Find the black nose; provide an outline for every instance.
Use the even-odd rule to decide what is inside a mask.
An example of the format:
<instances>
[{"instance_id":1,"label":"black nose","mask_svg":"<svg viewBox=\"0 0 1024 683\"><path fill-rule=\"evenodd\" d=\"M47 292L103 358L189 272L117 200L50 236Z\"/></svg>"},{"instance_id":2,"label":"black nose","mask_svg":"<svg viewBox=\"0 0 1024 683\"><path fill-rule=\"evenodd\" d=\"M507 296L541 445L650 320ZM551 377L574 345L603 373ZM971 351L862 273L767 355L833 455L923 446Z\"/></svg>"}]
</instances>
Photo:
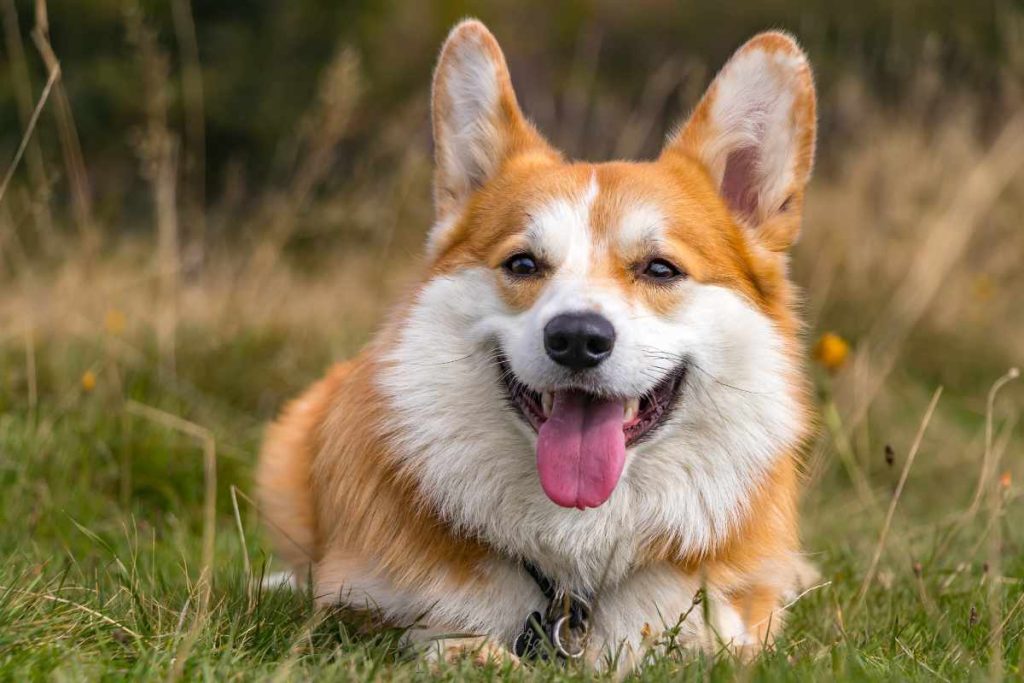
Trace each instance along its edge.
<instances>
[{"instance_id":1,"label":"black nose","mask_svg":"<svg viewBox=\"0 0 1024 683\"><path fill-rule=\"evenodd\" d=\"M544 330L545 349L549 357L557 363L571 369L578 370L597 366L611 354L615 340L615 330L611 322L599 314L589 312L583 313L561 314L550 320Z\"/></svg>"}]
</instances>

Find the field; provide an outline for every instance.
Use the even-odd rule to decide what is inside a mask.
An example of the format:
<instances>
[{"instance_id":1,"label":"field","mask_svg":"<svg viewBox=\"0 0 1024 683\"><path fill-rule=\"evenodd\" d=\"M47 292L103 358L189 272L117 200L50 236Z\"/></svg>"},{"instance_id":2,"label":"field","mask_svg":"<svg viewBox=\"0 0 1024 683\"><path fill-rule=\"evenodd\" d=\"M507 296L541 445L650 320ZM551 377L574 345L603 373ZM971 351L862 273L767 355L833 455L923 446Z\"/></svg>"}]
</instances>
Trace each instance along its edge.
<instances>
[{"instance_id":1,"label":"field","mask_svg":"<svg viewBox=\"0 0 1024 683\"><path fill-rule=\"evenodd\" d=\"M356 351L418 276L418 255L430 219L430 143L422 136L428 84L369 128L360 109L366 74L353 49L329 57L272 178L234 193L228 179L216 199L196 200L193 166L178 167L180 136L159 85L169 77L167 58L142 19L127 17L128 32L142 78L140 210L109 210L101 178L86 221L75 193L78 167L67 151L60 115L35 130L9 192L0 204L0 680L239 679L591 679L593 672L550 666L447 665L434 670L399 647L400 633L377 631L353 615L316 612L307 595L261 588L261 577L274 570L252 495L251 472L264 425L281 405L333 362ZM1020 86L1005 86L998 104L944 84L945 73L918 65L898 98L873 94L863 74L836 75L822 87L822 148L792 271L805 296L807 362L813 368L820 425L805 457L804 539L823 578L789 607L787 631L770 651L752 663L676 649L645 668L644 679L769 680L969 680L1024 676L1024 437L1020 423L1024 386L1013 368L1024 365L1024 119ZM690 66L684 88L664 84L666 69L653 71L635 102L571 88L554 113L535 102L541 129L573 153L591 157L651 155L668 124L660 118L670 95L685 112L717 65ZM34 195L31 164L50 165L56 198ZM593 69L584 40L573 64L583 82ZM5 170L24 127L0 150ZM339 171L336 156L359 156ZM588 127L565 123L587 113ZM56 87L46 108L60 103ZM133 204L119 194L108 203Z\"/></svg>"}]
</instances>

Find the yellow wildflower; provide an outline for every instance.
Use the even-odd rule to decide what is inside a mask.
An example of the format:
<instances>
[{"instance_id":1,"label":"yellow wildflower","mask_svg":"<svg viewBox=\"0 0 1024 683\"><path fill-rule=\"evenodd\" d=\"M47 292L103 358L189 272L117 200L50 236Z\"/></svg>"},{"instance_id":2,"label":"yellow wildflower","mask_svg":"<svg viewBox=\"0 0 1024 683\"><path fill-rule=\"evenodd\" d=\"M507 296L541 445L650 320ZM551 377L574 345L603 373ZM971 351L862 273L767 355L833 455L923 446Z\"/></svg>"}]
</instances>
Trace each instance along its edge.
<instances>
[{"instance_id":1,"label":"yellow wildflower","mask_svg":"<svg viewBox=\"0 0 1024 683\"><path fill-rule=\"evenodd\" d=\"M813 351L815 360L831 373L837 372L845 363L849 355L850 349L849 344L840 336L831 332L827 332L820 337Z\"/></svg>"},{"instance_id":2,"label":"yellow wildflower","mask_svg":"<svg viewBox=\"0 0 1024 683\"><path fill-rule=\"evenodd\" d=\"M97 380L95 373L91 370L87 370L81 377L81 386L84 392L90 392L94 390L96 386Z\"/></svg>"}]
</instances>

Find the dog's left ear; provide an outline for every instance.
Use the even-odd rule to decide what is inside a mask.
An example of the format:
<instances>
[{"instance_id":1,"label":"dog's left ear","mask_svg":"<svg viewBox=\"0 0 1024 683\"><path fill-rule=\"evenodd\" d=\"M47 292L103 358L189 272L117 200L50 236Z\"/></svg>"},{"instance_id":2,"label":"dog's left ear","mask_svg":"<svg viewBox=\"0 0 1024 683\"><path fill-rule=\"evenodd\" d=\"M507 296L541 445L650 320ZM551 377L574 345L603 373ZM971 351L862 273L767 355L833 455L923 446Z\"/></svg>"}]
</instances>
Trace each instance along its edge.
<instances>
[{"instance_id":1,"label":"dog's left ear","mask_svg":"<svg viewBox=\"0 0 1024 683\"><path fill-rule=\"evenodd\" d=\"M755 36L738 50L721 70L680 132L670 139L662 154L663 159L682 153L701 162L724 200L740 223L752 230L758 243L769 250L780 251L794 243L799 233L804 191L812 169L815 145L816 109L813 77L806 55L789 35L778 32L766 32Z\"/></svg>"},{"instance_id":2,"label":"dog's left ear","mask_svg":"<svg viewBox=\"0 0 1024 683\"><path fill-rule=\"evenodd\" d=\"M517 102L504 56L495 38L480 21L468 19L453 28L442 49L434 75L432 98L432 110L435 153L434 195L437 221L430 237L431 246L435 246L451 224L459 215L473 192L493 178L507 161L519 155L536 152L545 155L556 155L523 115Z\"/></svg>"}]
</instances>

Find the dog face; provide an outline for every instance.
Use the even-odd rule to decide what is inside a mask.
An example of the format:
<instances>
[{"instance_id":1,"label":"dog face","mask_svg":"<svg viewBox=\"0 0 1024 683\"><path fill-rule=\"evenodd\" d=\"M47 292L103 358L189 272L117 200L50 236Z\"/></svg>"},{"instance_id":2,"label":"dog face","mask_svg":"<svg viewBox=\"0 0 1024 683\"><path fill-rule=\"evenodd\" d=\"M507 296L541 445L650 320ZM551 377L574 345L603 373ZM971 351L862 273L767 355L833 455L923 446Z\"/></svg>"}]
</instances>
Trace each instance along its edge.
<instances>
[{"instance_id":1,"label":"dog face","mask_svg":"<svg viewBox=\"0 0 1024 683\"><path fill-rule=\"evenodd\" d=\"M406 318L399 322L383 385L405 427L396 438L426 490L452 518L476 528L495 526L506 505L533 505L545 529L593 507L590 520L610 516L656 526L701 506L724 526L776 454L798 441L803 421L789 285L785 277L785 249L795 240L814 147L814 91L807 60L792 40L778 33L762 34L741 48L720 73L689 120L653 163L567 163L521 115L500 48L482 24L470 21L455 27L442 51L433 89L437 221L429 237L430 274Z\"/></svg>"}]
</instances>

